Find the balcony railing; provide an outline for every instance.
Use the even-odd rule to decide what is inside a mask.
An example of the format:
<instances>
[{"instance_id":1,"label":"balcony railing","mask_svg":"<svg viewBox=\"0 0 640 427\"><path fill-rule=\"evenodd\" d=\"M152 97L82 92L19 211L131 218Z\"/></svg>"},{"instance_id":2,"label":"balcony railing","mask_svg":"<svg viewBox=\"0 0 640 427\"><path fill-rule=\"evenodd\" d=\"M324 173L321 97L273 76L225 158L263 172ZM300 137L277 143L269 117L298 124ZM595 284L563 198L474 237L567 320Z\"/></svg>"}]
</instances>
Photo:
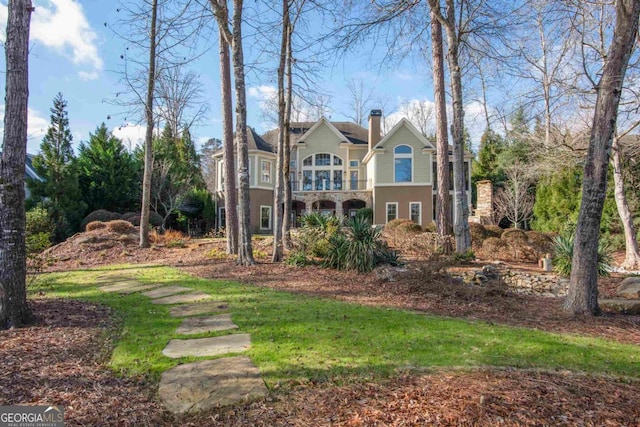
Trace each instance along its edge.
<instances>
[{"instance_id":1,"label":"balcony railing","mask_svg":"<svg viewBox=\"0 0 640 427\"><path fill-rule=\"evenodd\" d=\"M314 180L305 180L301 179L299 180L291 181L292 191L296 192L301 191L361 191L367 189L367 180L353 180L337 181L324 179Z\"/></svg>"}]
</instances>

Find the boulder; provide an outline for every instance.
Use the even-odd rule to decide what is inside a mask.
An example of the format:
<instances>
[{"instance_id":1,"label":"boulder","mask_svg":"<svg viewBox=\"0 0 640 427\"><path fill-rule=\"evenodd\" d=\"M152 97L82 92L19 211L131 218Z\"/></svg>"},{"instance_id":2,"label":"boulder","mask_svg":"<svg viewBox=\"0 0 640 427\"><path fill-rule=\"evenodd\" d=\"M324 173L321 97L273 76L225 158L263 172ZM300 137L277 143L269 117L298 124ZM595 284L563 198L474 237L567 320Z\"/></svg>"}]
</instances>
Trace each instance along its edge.
<instances>
[{"instance_id":1,"label":"boulder","mask_svg":"<svg viewBox=\"0 0 640 427\"><path fill-rule=\"evenodd\" d=\"M618 299L605 299L599 301L600 308L604 311L608 312L621 314L636 315L640 314L640 300Z\"/></svg>"},{"instance_id":2,"label":"boulder","mask_svg":"<svg viewBox=\"0 0 640 427\"><path fill-rule=\"evenodd\" d=\"M628 277L623 280L617 288L616 293L618 297L629 299L640 299L640 277L635 276L633 277Z\"/></svg>"}]
</instances>

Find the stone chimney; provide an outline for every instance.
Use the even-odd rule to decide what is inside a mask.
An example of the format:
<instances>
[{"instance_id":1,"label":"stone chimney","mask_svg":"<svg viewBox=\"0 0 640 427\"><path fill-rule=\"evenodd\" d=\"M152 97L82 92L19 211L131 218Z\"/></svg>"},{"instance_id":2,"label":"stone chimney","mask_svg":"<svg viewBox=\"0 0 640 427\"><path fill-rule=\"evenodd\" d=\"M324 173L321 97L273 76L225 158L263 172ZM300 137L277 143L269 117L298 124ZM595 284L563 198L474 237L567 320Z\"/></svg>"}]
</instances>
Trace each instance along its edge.
<instances>
[{"instance_id":1,"label":"stone chimney","mask_svg":"<svg viewBox=\"0 0 640 427\"><path fill-rule=\"evenodd\" d=\"M371 110L369 118L369 125L368 134L369 150L372 150L375 145L380 141L381 137L381 121L382 111L379 109Z\"/></svg>"}]
</instances>

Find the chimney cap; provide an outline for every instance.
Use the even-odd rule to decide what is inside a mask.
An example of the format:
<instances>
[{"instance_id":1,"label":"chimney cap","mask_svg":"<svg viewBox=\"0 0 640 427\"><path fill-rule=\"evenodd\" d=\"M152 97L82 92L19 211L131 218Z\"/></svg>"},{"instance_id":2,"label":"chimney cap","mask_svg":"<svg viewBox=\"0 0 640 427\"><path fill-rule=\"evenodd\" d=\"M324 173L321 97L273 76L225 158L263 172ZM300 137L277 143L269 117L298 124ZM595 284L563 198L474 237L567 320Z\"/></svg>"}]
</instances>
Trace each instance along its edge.
<instances>
[{"instance_id":1,"label":"chimney cap","mask_svg":"<svg viewBox=\"0 0 640 427\"><path fill-rule=\"evenodd\" d=\"M382 115L382 110L378 109L373 109L372 111L371 109L370 116L373 117L378 117Z\"/></svg>"}]
</instances>

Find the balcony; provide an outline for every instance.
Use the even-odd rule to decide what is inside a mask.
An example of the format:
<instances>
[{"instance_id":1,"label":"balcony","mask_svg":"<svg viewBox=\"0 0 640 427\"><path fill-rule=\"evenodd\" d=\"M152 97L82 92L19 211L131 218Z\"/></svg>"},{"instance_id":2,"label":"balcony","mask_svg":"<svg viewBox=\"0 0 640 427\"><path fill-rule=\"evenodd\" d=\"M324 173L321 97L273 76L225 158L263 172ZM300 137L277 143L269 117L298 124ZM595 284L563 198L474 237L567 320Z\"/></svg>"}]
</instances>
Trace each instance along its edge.
<instances>
[{"instance_id":1,"label":"balcony","mask_svg":"<svg viewBox=\"0 0 640 427\"><path fill-rule=\"evenodd\" d=\"M367 180L352 180L340 181L324 179L310 180L299 179L297 180L291 181L291 187L293 192L335 192L358 191L365 191L369 190Z\"/></svg>"}]
</instances>

